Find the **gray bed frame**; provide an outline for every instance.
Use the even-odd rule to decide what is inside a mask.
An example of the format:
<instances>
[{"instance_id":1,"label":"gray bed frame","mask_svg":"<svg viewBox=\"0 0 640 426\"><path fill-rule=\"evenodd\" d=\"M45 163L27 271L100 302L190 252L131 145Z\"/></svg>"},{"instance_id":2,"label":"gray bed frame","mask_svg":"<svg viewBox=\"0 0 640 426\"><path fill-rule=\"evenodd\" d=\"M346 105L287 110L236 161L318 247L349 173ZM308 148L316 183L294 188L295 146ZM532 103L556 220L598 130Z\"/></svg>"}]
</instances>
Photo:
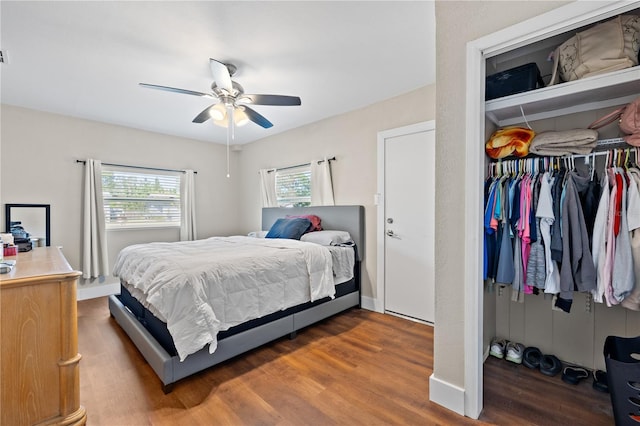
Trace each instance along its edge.
<instances>
[{"instance_id":1,"label":"gray bed frame","mask_svg":"<svg viewBox=\"0 0 640 426\"><path fill-rule=\"evenodd\" d=\"M109 308L112 316L129 337L161 380L165 394L170 392L174 383L179 380L286 335L294 336L297 331L314 323L355 306L360 306L360 282L357 282L358 291L350 293L326 302L241 332L219 341L217 349L213 354L209 354L208 345L199 351L190 355L182 362L175 356L170 355L115 295L109 296ZM344 230L349 231L356 245L358 260L363 260L365 243L364 224L364 206L318 206L314 207L280 208L263 208L262 213L262 228L267 231L277 219L287 215L314 214L321 218L323 229ZM359 279L360 271L356 271L356 279Z\"/></svg>"}]
</instances>

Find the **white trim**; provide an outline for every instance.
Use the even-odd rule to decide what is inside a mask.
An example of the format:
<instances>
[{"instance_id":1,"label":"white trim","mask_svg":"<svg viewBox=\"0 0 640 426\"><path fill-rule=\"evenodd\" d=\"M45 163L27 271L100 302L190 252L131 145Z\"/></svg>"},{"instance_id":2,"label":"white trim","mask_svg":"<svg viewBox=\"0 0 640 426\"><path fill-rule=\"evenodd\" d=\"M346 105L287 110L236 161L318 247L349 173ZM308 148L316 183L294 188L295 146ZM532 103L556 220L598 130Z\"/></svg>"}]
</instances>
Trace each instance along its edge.
<instances>
[{"instance_id":1,"label":"white trim","mask_svg":"<svg viewBox=\"0 0 640 426\"><path fill-rule=\"evenodd\" d=\"M498 31L476 40L483 47L482 51L486 59L514 49L534 43L600 20L637 8L639 2L625 1L619 1L597 2L589 0L579 0L529 19Z\"/></svg>"},{"instance_id":2,"label":"white trim","mask_svg":"<svg viewBox=\"0 0 640 426\"><path fill-rule=\"evenodd\" d=\"M435 129L435 120L430 120L410 125L378 132L377 139L377 191L376 195L377 211L377 278L376 297L374 301L375 312L385 313L384 303L385 285L384 281L385 273L385 239L384 235L385 225L385 196L384 192L385 174L385 140L389 138L430 131Z\"/></svg>"},{"instance_id":3,"label":"white trim","mask_svg":"<svg viewBox=\"0 0 640 426\"><path fill-rule=\"evenodd\" d=\"M361 296L361 308L369 310L380 313L383 313L384 311L383 307L379 306L379 304L377 298L374 298L365 296Z\"/></svg>"},{"instance_id":4,"label":"white trim","mask_svg":"<svg viewBox=\"0 0 640 426\"><path fill-rule=\"evenodd\" d=\"M78 285L77 288L77 301L83 300L107 296L116 294L120 294L120 285L119 281L114 283L111 283L92 286L86 286Z\"/></svg>"},{"instance_id":5,"label":"white trim","mask_svg":"<svg viewBox=\"0 0 640 426\"><path fill-rule=\"evenodd\" d=\"M399 313L394 312L386 309L385 314L393 316L404 319L405 320L429 326L434 327L434 323L417 318L412 317Z\"/></svg>"},{"instance_id":6,"label":"white trim","mask_svg":"<svg viewBox=\"0 0 640 426\"><path fill-rule=\"evenodd\" d=\"M434 402L451 410L463 416L465 415L465 390L457 386L444 381L435 377L435 374L431 374L429 378L429 399Z\"/></svg>"},{"instance_id":7,"label":"white trim","mask_svg":"<svg viewBox=\"0 0 640 426\"><path fill-rule=\"evenodd\" d=\"M485 156L483 151L484 123L485 118L484 101L485 62L488 58L610 16L616 15L638 7L640 2L617 1L605 3L601 2L577 1L478 39L467 44L466 63L466 116L465 147L466 151L465 204L465 249L465 320L464 353L465 364L464 415L477 419L483 407L482 385L483 381L482 363L484 359L483 336L482 247L482 195L481 186ZM431 377L430 399L459 413L460 407L454 391L456 387Z\"/></svg>"},{"instance_id":8,"label":"white trim","mask_svg":"<svg viewBox=\"0 0 640 426\"><path fill-rule=\"evenodd\" d=\"M477 420L482 410L483 402L482 347L483 339L483 308L484 304L482 278L483 235L484 229L482 224L483 196L482 186L484 163L484 143L482 135L484 135L484 120L482 115L484 111L484 89L485 61L475 43L469 43L467 47L467 64L466 133L465 192L465 230L465 257L466 261L465 272L465 313L464 326L465 344L464 359L465 369L464 380L466 392L464 414Z\"/></svg>"}]
</instances>

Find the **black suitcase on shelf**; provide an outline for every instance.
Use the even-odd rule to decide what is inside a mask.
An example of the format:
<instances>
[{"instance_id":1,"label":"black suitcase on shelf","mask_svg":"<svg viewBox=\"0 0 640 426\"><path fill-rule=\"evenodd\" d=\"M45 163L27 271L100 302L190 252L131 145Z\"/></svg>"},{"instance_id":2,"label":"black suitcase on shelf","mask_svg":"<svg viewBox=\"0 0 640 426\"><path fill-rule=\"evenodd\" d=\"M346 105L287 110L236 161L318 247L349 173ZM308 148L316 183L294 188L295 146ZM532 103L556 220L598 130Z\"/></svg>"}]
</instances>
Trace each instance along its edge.
<instances>
[{"instance_id":1,"label":"black suitcase on shelf","mask_svg":"<svg viewBox=\"0 0 640 426\"><path fill-rule=\"evenodd\" d=\"M514 94L529 91L544 86L538 67L533 62L488 76L486 79L485 96L485 100L490 100Z\"/></svg>"}]
</instances>

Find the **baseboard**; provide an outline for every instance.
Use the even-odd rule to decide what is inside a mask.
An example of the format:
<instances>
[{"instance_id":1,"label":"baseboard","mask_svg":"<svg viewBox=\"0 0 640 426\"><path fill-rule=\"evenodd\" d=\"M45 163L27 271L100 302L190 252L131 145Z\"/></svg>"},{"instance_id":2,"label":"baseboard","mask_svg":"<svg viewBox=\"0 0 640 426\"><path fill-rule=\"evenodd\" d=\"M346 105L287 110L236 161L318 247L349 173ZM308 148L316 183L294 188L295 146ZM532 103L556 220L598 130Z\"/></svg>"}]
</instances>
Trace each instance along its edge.
<instances>
[{"instance_id":1,"label":"baseboard","mask_svg":"<svg viewBox=\"0 0 640 426\"><path fill-rule=\"evenodd\" d=\"M361 308L381 313L383 313L383 310L381 304L377 301L379 300L374 298L363 296L361 296Z\"/></svg>"},{"instance_id":2,"label":"baseboard","mask_svg":"<svg viewBox=\"0 0 640 426\"><path fill-rule=\"evenodd\" d=\"M461 415L465 416L465 393L464 389L436 378L433 373L429 378L429 399L434 402Z\"/></svg>"},{"instance_id":3,"label":"baseboard","mask_svg":"<svg viewBox=\"0 0 640 426\"><path fill-rule=\"evenodd\" d=\"M84 287L78 284L77 291L77 301L83 300L107 296L120 293L120 285L119 281L114 283L104 284Z\"/></svg>"}]
</instances>

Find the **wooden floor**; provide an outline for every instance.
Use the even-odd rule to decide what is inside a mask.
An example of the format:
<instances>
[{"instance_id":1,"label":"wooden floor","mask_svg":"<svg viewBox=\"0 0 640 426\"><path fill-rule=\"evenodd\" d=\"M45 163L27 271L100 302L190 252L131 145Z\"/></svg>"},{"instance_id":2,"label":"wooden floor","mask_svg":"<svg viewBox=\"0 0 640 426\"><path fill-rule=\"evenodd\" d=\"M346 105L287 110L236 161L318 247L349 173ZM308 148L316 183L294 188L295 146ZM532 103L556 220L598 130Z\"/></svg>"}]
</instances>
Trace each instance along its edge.
<instances>
[{"instance_id":1,"label":"wooden floor","mask_svg":"<svg viewBox=\"0 0 640 426\"><path fill-rule=\"evenodd\" d=\"M284 338L176 383L172 393L164 395L158 378L108 312L107 298L100 298L78 302L79 350L83 357L80 364L81 400L87 411L89 425L127 426L132 425L460 425L483 424L516 425L613 425L609 395L594 391L586 380L577 386L566 384L558 376L550 378L534 370L490 357L485 364L484 383L484 408L479 422L460 416L429 401L429 379L433 366L433 327L360 309L353 309L300 331L294 341Z\"/></svg>"}]
</instances>

